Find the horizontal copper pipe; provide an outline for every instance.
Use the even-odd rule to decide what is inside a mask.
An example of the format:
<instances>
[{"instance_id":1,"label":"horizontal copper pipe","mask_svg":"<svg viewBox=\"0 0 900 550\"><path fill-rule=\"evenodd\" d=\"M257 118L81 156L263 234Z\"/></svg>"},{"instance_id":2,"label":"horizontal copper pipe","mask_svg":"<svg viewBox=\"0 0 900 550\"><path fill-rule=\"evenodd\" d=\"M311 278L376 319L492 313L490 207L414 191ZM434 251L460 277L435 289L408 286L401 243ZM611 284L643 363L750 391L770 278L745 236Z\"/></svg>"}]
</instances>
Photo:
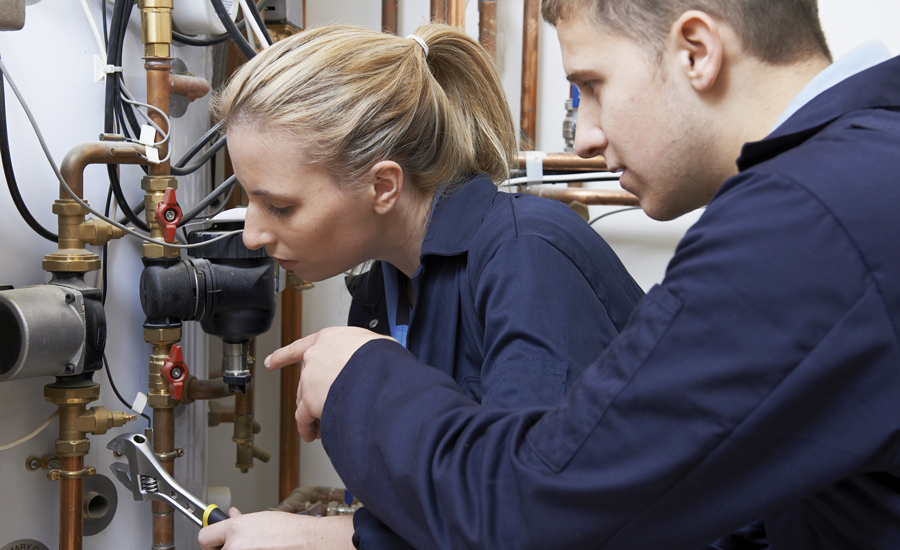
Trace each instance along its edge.
<instances>
[{"instance_id":1,"label":"horizontal copper pipe","mask_svg":"<svg viewBox=\"0 0 900 550\"><path fill-rule=\"evenodd\" d=\"M186 75L170 74L171 86L171 94L185 96L191 102L204 96L210 92L210 84L206 79L199 77Z\"/></svg>"},{"instance_id":2,"label":"horizontal copper pipe","mask_svg":"<svg viewBox=\"0 0 900 550\"><path fill-rule=\"evenodd\" d=\"M601 156L585 159L580 157L574 153L548 153L542 159L542 165L544 170L550 170L595 171L606 171L608 168L604 158ZM521 151L517 156L517 162L518 168L523 169L526 167L526 155Z\"/></svg>"},{"instance_id":3,"label":"horizontal copper pipe","mask_svg":"<svg viewBox=\"0 0 900 550\"><path fill-rule=\"evenodd\" d=\"M185 383L185 392L190 403L196 400L204 400L224 398L231 395L228 385L220 378L214 379L199 379L189 376Z\"/></svg>"},{"instance_id":4,"label":"horizontal copper pipe","mask_svg":"<svg viewBox=\"0 0 900 550\"><path fill-rule=\"evenodd\" d=\"M524 192L530 194L563 202L567 204L576 201L586 205L609 205L640 206L638 198L634 195L624 190L615 190L572 188L567 188L551 185L532 185L524 187Z\"/></svg>"},{"instance_id":5,"label":"horizontal copper pipe","mask_svg":"<svg viewBox=\"0 0 900 550\"><path fill-rule=\"evenodd\" d=\"M86 166L92 164L148 164L147 160L141 156L145 155L145 147L138 144L118 141L104 141L102 142L87 142L76 146L67 153L60 166L60 171L65 181L76 196L83 199L83 173ZM68 193L60 186L60 199L70 199Z\"/></svg>"}]
</instances>

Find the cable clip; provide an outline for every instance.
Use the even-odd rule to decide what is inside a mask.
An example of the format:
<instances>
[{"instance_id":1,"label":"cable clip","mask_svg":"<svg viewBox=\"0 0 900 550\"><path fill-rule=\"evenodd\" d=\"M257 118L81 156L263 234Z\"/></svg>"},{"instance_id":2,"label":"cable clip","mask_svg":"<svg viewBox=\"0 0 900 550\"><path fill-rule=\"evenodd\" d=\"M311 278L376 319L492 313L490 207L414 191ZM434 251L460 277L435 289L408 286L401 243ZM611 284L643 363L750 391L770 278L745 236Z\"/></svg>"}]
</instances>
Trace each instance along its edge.
<instances>
[{"instance_id":1,"label":"cable clip","mask_svg":"<svg viewBox=\"0 0 900 550\"><path fill-rule=\"evenodd\" d=\"M527 182L529 185L542 183L544 174L543 173L543 158L546 157L546 153L542 151L527 151L525 153Z\"/></svg>"}]
</instances>

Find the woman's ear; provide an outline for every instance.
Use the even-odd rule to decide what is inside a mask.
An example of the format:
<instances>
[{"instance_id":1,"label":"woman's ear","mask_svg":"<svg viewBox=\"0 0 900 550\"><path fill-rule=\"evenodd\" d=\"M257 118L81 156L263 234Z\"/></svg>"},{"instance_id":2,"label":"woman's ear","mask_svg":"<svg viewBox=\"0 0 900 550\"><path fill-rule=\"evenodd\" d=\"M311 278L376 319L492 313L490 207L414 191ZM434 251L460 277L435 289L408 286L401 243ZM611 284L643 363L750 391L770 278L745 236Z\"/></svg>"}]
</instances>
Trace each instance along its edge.
<instances>
[{"instance_id":1,"label":"woman's ear","mask_svg":"<svg viewBox=\"0 0 900 550\"><path fill-rule=\"evenodd\" d=\"M374 209L377 214L387 214L395 207L401 195L404 183L403 178L403 170L396 162L388 160L378 162L370 169L369 174L372 184L372 188L374 200Z\"/></svg>"},{"instance_id":2,"label":"woman's ear","mask_svg":"<svg viewBox=\"0 0 900 550\"><path fill-rule=\"evenodd\" d=\"M674 49L679 68L688 79L692 87L699 92L706 92L713 88L722 68L724 53L724 46L720 23L704 12L696 10L691 10L684 13L673 25L670 32L670 47Z\"/></svg>"}]
</instances>

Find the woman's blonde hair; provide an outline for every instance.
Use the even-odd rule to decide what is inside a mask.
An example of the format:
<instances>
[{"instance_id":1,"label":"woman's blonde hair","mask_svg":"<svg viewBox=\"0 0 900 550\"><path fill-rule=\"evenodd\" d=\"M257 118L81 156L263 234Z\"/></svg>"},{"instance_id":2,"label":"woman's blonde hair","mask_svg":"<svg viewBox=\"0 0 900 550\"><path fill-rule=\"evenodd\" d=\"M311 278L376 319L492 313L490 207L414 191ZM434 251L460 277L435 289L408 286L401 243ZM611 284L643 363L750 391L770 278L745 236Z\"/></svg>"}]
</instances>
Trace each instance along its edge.
<instances>
[{"instance_id":1,"label":"woman's blonde hair","mask_svg":"<svg viewBox=\"0 0 900 550\"><path fill-rule=\"evenodd\" d=\"M474 174L485 172L496 181L506 179L517 149L514 124L499 77L491 59L480 45L464 33L446 25L427 24L414 31L426 44L427 50L415 40L351 26L329 26L311 29L276 43L240 68L213 101L213 113L224 121L223 131L239 128L285 133L299 139L304 161L320 164L338 181L352 188L355 182L363 182L369 169L380 160L393 160L401 166L418 189L429 193L445 184L458 184Z\"/></svg>"}]
</instances>

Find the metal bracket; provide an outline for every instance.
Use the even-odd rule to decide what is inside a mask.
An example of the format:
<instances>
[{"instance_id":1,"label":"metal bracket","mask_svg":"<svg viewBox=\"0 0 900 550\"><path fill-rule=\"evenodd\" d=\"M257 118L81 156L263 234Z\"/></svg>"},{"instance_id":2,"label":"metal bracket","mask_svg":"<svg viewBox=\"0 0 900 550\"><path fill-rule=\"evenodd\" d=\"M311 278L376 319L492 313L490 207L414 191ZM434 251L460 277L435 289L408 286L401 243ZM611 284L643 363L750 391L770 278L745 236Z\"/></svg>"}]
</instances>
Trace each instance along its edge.
<instances>
[{"instance_id":1,"label":"metal bracket","mask_svg":"<svg viewBox=\"0 0 900 550\"><path fill-rule=\"evenodd\" d=\"M48 472L47 477L52 481L81 479L95 474L97 470L93 467L88 467L77 471L64 471L55 469Z\"/></svg>"}]
</instances>

